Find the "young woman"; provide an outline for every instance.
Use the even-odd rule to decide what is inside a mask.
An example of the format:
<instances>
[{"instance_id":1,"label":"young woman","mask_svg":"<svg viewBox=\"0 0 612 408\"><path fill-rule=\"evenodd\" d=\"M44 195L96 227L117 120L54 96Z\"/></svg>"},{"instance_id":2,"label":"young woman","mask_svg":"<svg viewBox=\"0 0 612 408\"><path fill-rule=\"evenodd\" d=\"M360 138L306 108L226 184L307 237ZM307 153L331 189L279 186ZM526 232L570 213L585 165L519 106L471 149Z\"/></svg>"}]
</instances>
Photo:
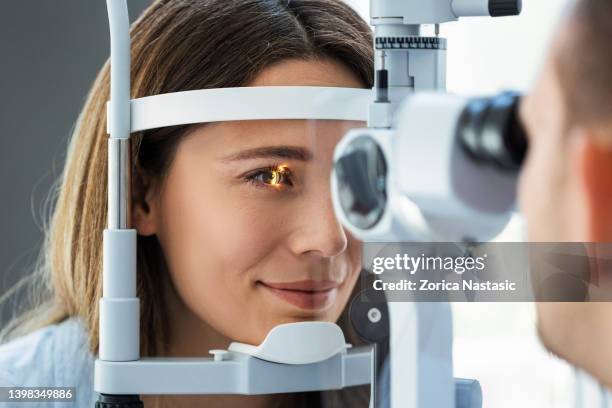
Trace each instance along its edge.
<instances>
[{"instance_id":1,"label":"young woman","mask_svg":"<svg viewBox=\"0 0 612 408\"><path fill-rule=\"evenodd\" d=\"M349 127L364 126L361 122L278 120L227 122L162 128L133 134L132 152L133 174L132 223L138 232L138 294L141 304L141 356L208 356L209 349L226 348L231 341L259 344L272 327L285 322L316 320L339 322L349 342L359 343L346 320L347 306L356 289L361 267L361 244L344 229L333 213L329 182L333 149ZM373 80L372 38L368 25L341 0L160 0L151 5L132 26L132 97L207 88L288 85L371 88ZM11 341L0 347L0 385L77 386L77 406L94 406L92 363L98 350L98 303L101 295L102 233L107 221L106 205L107 143L105 104L109 98L109 69L108 62L98 75L78 121L69 149L54 211L46 239L43 264L35 278L44 284L43 302L9 328ZM368 406L368 386L333 392L254 396L141 396L146 406L266 407L279 406Z\"/></svg>"}]
</instances>

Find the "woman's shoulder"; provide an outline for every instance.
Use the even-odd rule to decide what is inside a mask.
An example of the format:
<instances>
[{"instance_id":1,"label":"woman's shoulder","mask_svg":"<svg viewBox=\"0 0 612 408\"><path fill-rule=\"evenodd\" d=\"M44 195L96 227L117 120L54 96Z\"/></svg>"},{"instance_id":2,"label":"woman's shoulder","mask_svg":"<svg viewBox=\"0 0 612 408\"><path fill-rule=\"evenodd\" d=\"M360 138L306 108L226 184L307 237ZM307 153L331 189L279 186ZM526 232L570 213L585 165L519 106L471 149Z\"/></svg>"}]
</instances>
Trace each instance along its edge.
<instances>
[{"instance_id":1,"label":"woman's shoulder","mask_svg":"<svg viewBox=\"0 0 612 408\"><path fill-rule=\"evenodd\" d=\"M91 393L91 387L93 383L93 364L94 358L88 348L87 333L81 320L73 316L60 323L47 326L33 332L0 345L0 386L57 387L76 387L76 393L84 396Z\"/></svg>"}]
</instances>

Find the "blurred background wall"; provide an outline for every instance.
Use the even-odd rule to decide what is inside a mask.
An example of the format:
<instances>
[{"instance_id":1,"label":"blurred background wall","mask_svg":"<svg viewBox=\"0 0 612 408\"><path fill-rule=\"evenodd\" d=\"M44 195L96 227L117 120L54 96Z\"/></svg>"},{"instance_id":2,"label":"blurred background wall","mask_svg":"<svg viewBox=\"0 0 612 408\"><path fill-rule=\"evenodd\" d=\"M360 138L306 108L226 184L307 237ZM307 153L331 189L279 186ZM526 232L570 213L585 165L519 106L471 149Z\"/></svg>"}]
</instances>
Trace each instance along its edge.
<instances>
[{"instance_id":1,"label":"blurred background wall","mask_svg":"<svg viewBox=\"0 0 612 408\"><path fill-rule=\"evenodd\" d=\"M54 180L61 175L69 136L90 86L99 70L109 55L109 39L105 0L2 0L0 11L0 296L31 270L42 241L42 225L44 202ZM149 4L151 0L128 0L132 21ZM2 307L0 313L0 328L11 313L7 307Z\"/></svg>"}]
</instances>

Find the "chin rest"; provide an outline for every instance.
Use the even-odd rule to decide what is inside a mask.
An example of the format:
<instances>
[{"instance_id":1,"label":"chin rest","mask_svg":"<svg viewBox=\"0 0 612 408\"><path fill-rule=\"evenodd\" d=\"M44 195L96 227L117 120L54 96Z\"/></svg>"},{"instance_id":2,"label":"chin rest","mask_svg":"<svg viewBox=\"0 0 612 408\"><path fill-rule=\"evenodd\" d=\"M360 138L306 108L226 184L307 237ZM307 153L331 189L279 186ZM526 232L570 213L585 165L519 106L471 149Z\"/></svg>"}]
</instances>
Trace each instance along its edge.
<instances>
[{"instance_id":1,"label":"chin rest","mask_svg":"<svg viewBox=\"0 0 612 408\"><path fill-rule=\"evenodd\" d=\"M247 354L260 359L272 362L288 364L307 364L321 362L339 353L345 353L350 344L346 343L343 333L339 326L333 323L309 321L283 324L276 326L270 331L262 343L258 346L237 342L232 342L229 347L229 351Z\"/></svg>"}]
</instances>

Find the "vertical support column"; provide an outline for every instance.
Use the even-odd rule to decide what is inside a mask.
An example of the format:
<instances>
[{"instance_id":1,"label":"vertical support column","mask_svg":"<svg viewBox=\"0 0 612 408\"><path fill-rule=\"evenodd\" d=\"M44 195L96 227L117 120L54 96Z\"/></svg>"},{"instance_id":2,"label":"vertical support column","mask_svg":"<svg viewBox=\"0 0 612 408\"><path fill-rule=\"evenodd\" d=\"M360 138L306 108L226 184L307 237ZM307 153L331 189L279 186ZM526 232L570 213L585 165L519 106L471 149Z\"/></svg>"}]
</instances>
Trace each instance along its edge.
<instances>
[{"instance_id":1,"label":"vertical support column","mask_svg":"<svg viewBox=\"0 0 612 408\"><path fill-rule=\"evenodd\" d=\"M111 45L111 97L107 113L109 137L108 144L108 225L103 234L103 296L100 300L100 359L110 361L131 361L140 359L139 345L140 337L139 300L136 296L136 271L137 237L136 231L130 227L131 200L130 98L130 42L128 10L126 0L107 0Z\"/></svg>"},{"instance_id":2,"label":"vertical support column","mask_svg":"<svg viewBox=\"0 0 612 408\"><path fill-rule=\"evenodd\" d=\"M426 407L455 408L455 389L452 362L452 317L449 303L389 302L390 326L390 348L391 408L421 408Z\"/></svg>"}]
</instances>

